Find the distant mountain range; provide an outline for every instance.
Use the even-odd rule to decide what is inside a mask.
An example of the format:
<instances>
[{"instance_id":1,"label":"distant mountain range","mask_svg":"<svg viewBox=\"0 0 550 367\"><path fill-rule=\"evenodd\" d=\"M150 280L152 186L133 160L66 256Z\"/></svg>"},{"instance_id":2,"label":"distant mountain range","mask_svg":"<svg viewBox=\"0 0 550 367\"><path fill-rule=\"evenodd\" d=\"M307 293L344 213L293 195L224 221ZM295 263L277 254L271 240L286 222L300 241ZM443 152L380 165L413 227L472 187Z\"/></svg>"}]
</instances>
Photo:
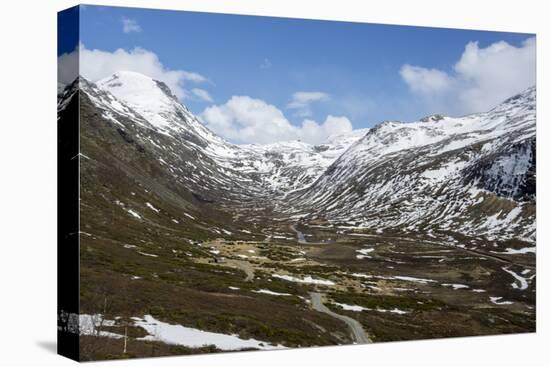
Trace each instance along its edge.
<instances>
[{"instance_id":1,"label":"distant mountain range","mask_svg":"<svg viewBox=\"0 0 550 367\"><path fill-rule=\"evenodd\" d=\"M331 137L325 144L313 145L298 141L284 142L265 145L235 145L209 131L173 94L165 84L138 73L121 71L93 84L81 77L68 86L58 86L58 107L61 119L66 110L79 107L80 115L82 209L102 213L122 210L140 220L169 228L185 220L202 236L215 236L225 232L245 238L261 236L272 222L319 222L343 227L350 231L411 235L444 239L451 243L469 243L473 246L497 246L496 242L512 239L534 243L536 235L536 91L533 87L503 102L490 111L457 118L435 115L410 123L386 121L370 129L356 130L346 135ZM148 204L158 211L152 212Z\"/></svg>"}]
</instances>

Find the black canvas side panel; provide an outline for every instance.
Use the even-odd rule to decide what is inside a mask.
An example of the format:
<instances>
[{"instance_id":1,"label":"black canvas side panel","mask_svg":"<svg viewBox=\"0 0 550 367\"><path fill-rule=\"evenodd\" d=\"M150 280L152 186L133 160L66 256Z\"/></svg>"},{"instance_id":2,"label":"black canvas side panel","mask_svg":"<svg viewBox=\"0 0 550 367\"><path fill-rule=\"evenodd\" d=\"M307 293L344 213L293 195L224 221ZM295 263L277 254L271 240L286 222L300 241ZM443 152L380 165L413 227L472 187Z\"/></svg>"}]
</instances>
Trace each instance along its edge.
<instances>
[{"instance_id":1,"label":"black canvas side panel","mask_svg":"<svg viewBox=\"0 0 550 367\"><path fill-rule=\"evenodd\" d=\"M78 76L78 60L77 49L79 34L79 11L77 6L58 13L58 56L72 52L75 62L58 64L58 115L57 136L58 194L57 198L58 212L58 240L57 259L58 263L57 286L58 322L58 354L62 355L75 360L79 360L79 154L79 111L78 80L68 84L68 78Z\"/></svg>"}]
</instances>

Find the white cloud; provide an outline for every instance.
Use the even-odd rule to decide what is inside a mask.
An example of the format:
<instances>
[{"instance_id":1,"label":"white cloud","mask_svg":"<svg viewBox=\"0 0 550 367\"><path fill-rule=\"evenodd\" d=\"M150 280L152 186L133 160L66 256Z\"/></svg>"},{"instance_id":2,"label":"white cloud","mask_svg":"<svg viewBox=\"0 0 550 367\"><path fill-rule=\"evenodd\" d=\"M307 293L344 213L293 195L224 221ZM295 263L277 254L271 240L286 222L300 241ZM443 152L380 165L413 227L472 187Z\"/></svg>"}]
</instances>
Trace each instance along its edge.
<instances>
[{"instance_id":1,"label":"white cloud","mask_svg":"<svg viewBox=\"0 0 550 367\"><path fill-rule=\"evenodd\" d=\"M416 66L406 64L402 66L400 72L402 77L409 86L413 92L426 94L446 92L450 88L452 81L450 77L445 72L435 69L428 69Z\"/></svg>"},{"instance_id":2,"label":"white cloud","mask_svg":"<svg viewBox=\"0 0 550 367\"><path fill-rule=\"evenodd\" d=\"M181 74L183 79L189 81L196 83L202 83L208 81L205 77L200 74L195 72L191 72L180 70L179 71Z\"/></svg>"},{"instance_id":3,"label":"white cloud","mask_svg":"<svg viewBox=\"0 0 550 367\"><path fill-rule=\"evenodd\" d=\"M326 141L328 137L339 135L344 133L348 133L352 131L352 125L349 119L343 116L339 117L328 115L325 120L324 123L320 124L310 119L304 120L301 127L301 134L304 141L312 143L321 143Z\"/></svg>"},{"instance_id":4,"label":"white cloud","mask_svg":"<svg viewBox=\"0 0 550 367\"><path fill-rule=\"evenodd\" d=\"M272 65L271 61L267 58L265 58L260 65L260 69L268 69L272 67Z\"/></svg>"},{"instance_id":5,"label":"white cloud","mask_svg":"<svg viewBox=\"0 0 550 367\"><path fill-rule=\"evenodd\" d=\"M212 102L213 100L209 93L206 90L197 88L193 88L192 90L191 88L191 93L196 97L201 100L207 102Z\"/></svg>"},{"instance_id":6,"label":"white cloud","mask_svg":"<svg viewBox=\"0 0 550 367\"><path fill-rule=\"evenodd\" d=\"M403 65L400 70L401 77L408 85L411 91L423 99L435 112L468 113L483 111L490 109L505 99L528 88L536 83L536 43L535 38L528 38L518 48L503 41L494 43L485 48L480 48L478 42L468 42L459 60L455 63L452 74L436 69L429 69L418 66Z\"/></svg>"},{"instance_id":7,"label":"white cloud","mask_svg":"<svg viewBox=\"0 0 550 367\"><path fill-rule=\"evenodd\" d=\"M201 115L201 119L209 129L235 143L255 143L262 144L299 139L306 142L314 144L324 142L330 136L349 132L353 129L351 122L345 117L335 117L329 115L323 123L318 123L312 120L304 120L300 126L296 126L290 123L284 115L278 108L259 99L255 99L247 96L234 96L224 104L212 106L205 109Z\"/></svg>"},{"instance_id":8,"label":"white cloud","mask_svg":"<svg viewBox=\"0 0 550 367\"><path fill-rule=\"evenodd\" d=\"M58 57L58 82L67 85L74 81L78 75L79 71L79 59L77 50L72 52L63 54Z\"/></svg>"},{"instance_id":9,"label":"white cloud","mask_svg":"<svg viewBox=\"0 0 550 367\"><path fill-rule=\"evenodd\" d=\"M74 66L79 64L80 68L80 75L93 82L108 76L118 71L132 71L144 74L154 79L166 83L175 95L180 98L184 98L189 96L189 92L184 87L186 82L198 83L207 82L206 78L198 73L182 70L174 70L166 68L160 61L156 54L152 52L141 48L137 48L130 50L118 49L112 52L95 49L87 49L82 43L78 49L68 54L61 55L58 59L58 69L59 81L65 84L72 82L76 77L76 73L79 68Z\"/></svg>"},{"instance_id":10,"label":"white cloud","mask_svg":"<svg viewBox=\"0 0 550 367\"><path fill-rule=\"evenodd\" d=\"M123 32L126 33L137 32L141 32L141 27L137 22L135 19L132 19L124 17L121 19L123 27Z\"/></svg>"},{"instance_id":11,"label":"white cloud","mask_svg":"<svg viewBox=\"0 0 550 367\"><path fill-rule=\"evenodd\" d=\"M328 94L323 92L315 91L302 91L293 93L291 102L287 104L287 108L296 110L296 113L300 116L304 117L311 116L311 111L310 104L314 102L322 101L326 101L330 98Z\"/></svg>"}]
</instances>

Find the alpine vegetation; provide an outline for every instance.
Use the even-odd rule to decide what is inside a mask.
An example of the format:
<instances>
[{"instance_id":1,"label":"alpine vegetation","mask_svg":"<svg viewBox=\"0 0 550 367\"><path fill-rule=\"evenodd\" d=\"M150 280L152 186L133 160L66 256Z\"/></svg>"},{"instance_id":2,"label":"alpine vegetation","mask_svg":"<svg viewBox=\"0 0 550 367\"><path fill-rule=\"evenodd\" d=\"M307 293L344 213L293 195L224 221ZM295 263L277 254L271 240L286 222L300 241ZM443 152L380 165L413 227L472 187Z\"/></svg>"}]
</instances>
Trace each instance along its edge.
<instances>
[{"instance_id":1,"label":"alpine vegetation","mask_svg":"<svg viewBox=\"0 0 550 367\"><path fill-rule=\"evenodd\" d=\"M458 118L434 115L409 124L389 120L371 128L333 137L319 146L297 141L259 145L235 145L209 131L171 91L166 84L135 72L119 71L95 83L80 77L60 91L58 106L61 122L71 108L80 110L80 328L80 356L84 359L199 353L222 351L283 348L533 331L535 327L536 91L534 87L506 100L489 111Z\"/></svg>"}]
</instances>

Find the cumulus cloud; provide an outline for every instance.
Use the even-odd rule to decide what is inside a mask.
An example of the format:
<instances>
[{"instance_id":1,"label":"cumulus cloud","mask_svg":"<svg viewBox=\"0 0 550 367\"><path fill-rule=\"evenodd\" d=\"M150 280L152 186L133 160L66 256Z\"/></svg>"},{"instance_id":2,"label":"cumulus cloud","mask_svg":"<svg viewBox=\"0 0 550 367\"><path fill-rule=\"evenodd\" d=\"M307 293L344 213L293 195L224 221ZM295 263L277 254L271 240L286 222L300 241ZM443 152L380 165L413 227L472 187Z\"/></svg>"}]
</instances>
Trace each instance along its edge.
<instances>
[{"instance_id":1,"label":"cumulus cloud","mask_svg":"<svg viewBox=\"0 0 550 367\"><path fill-rule=\"evenodd\" d=\"M448 76L445 72L435 69L430 69L406 64L400 69L401 76L413 91L419 93L426 94L446 92L450 87L452 83L451 77Z\"/></svg>"},{"instance_id":2,"label":"cumulus cloud","mask_svg":"<svg viewBox=\"0 0 550 367\"><path fill-rule=\"evenodd\" d=\"M469 113L488 110L507 98L530 87L536 83L536 43L535 38L529 38L517 47L502 41L494 43L484 48L480 48L478 42L468 42L459 60L455 64L451 74L437 69L430 69L418 66L403 65L400 70L401 77L408 85L410 90L430 105L434 112Z\"/></svg>"},{"instance_id":3,"label":"cumulus cloud","mask_svg":"<svg viewBox=\"0 0 550 367\"><path fill-rule=\"evenodd\" d=\"M209 93L206 90L197 88L193 88L192 90L191 88L191 93L197 98L200 100L207 102L212 102L213 100Z\"/></svg>"},{"instance_id":4,"label":"cumulus cloud","mask_svg":"<svg viewBox=\"0 0 550 367\"><path fill-rule=\"evenodd\" d=\"M314 102L325 101L329 99L329 95L323 92L315 91L301 91L293 93L291 102L288 103L287 108L296 110L296 113L300 116L304 117L311 116L311 111L310 104Z\"/></svg>"},{"instance_id":5,"label":"cumulus cloud","mask_svg":"<svg viewBox=\"0 0 550 367\"><path fill-rule=\"evenodd\" d=\"M126 33L137 32L141 32L141 27L137 22L135 19L132 19L124 17L121 19L123 27L123 32Z\"/></svg>"},{"instance_id":6,"label":"cumulus cloud","mask_svg":"<svg viewBox=\"0 0 550 367\"><path fill-rule=\"evenodd\" d=\"M262 100L252 98L248 96L234 96L224 104L212 106L205 109L201 115L201 119L209 129L235 143L257 143L262 144L299 139L306 142L314 144L324 142L330 136L349 132L353 129L351 122L345 117L335 117L329 115L323 123L319 123L310 119L304 120L300 126L296 126L290 123L281 111L276 107Z\"/></svg>"},{"instance_id":7,"label":"cumulus cloud","mask_svg":"<svg viewBox=\"0 0 550 367\"><path fill-rule=\"evenodd\" d=\"M175 95L182 99L188 97L190 93L185 87L186 82L197 83L207 82L207 78L198 73L182 70L173 70L165 67L160 61L157 55L150 51L140 48L135 48L131 50L119 49L112 52L95 49L88 49L82 44L72 53L60 55L58 61L58 71L59 81L65 84L72 82L77 76L78 67L73 66L80 64L80 75L93 82L108 76L118 71L124 70L138 72L160 81L166 83Z\"/></svg>"},{"instance_id":8,"label":"cumulus cloud","mask_svg":"<svg viewBox=\"0 0 550 367\"><path fill-rule=\"evenodd\" d=\"M326 141L329 137L351 132L353 130L351 121L347 117L341 116L339 117L328 115L323 123L320 124L313 120L309 119L304 120L302 124L300 133L303 140L312 143L321 143Z\"/></svg>"}]
</instances>

